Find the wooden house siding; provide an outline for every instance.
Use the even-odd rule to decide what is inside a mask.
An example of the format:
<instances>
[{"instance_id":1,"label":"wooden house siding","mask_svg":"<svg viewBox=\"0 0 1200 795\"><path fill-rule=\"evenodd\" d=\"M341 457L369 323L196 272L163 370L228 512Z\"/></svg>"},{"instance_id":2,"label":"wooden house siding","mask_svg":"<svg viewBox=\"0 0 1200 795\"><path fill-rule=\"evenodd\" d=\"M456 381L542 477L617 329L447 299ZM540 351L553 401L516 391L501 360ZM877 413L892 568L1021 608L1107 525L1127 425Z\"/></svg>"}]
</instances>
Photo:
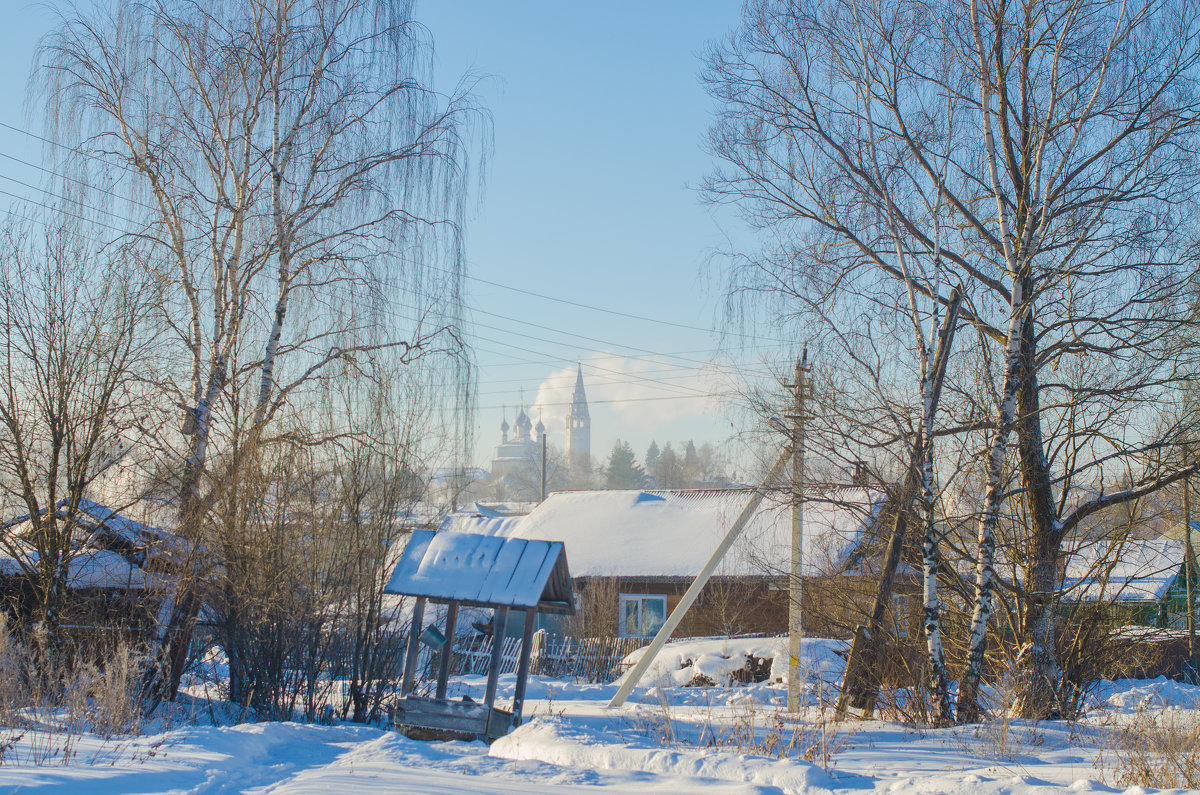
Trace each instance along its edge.
<instances>
[{"instance_id":1,"label":"wooden house siding","mask_svg":"<svg viewBox=\"0 0 1200 795\"><path fill-rule=\"evenodd\" d=\"M715 577L706 586L674 634L680 638L748 634L783 634L787 632L788 611L786 577ZM667 616L675 609L691 582L690 578L620 577L577 577L574 582L582 614L574 625L550 628L561 633L589 637L621 634L618 625L621 594L665 595ZM864 621L878 587L878 580L874 576L832 575L825 577L804 578L802 589L802 622L805 634L813 637L850 638L855 626ZM888 625L897 627L900 637L917 638L920 630L921 597L920 584L912 577L898 577L895 592L904 615L891 617Z\"/></svg>"}]
</instances>

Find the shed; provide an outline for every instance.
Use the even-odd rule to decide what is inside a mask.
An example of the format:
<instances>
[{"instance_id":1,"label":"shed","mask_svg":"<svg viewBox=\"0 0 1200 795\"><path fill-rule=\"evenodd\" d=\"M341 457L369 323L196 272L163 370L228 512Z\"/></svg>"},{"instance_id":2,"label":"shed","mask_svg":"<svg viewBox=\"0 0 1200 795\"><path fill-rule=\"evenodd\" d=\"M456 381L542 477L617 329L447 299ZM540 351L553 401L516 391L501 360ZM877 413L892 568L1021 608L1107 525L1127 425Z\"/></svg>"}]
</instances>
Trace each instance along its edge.
<instances>
[{"instance_id":1,"label":"shed","mask_svg":"<svg viewBox=\"0 0 1200 795\"><path fill-rule=\"evenodd\" d=\"M564 546L561 542L422 530L413 533L385 589L385 593L415 597L399 701L395 706L395 723L399 725L463 733L494 739L520 723L529 669L532 638L538 612L574 614L574 596ZM447 700L447 687L458 609L461 604L493 609L492 651L484 703ZM494 707L505 627L509 610L524 610L525 618L512 713ZM435 697L429 698L411 696L420 643L424 641L440 653ZM426 601L447 604L445 623L441 631L434 625L421 629Z\"/></svg>"},{"instance_id":2,"label":"shed","mask_svg":"<svg viewBox=\"0 0 1200 795\"><path fill-rule=\"evenodd\" d=\"M59 617L60 623L74 631L151 630L174 565L186 555L187 543L167 530L139 522L97 502L82 497L73 508L68 500L60 500L52 509L60 527L72 541L64 584L70 593ZM39 553L33 541L33 520L27 513L0 525L0 602L21 617L29 616L34 607L30 574L38 564Z\"/></svg>"}]
</instances>

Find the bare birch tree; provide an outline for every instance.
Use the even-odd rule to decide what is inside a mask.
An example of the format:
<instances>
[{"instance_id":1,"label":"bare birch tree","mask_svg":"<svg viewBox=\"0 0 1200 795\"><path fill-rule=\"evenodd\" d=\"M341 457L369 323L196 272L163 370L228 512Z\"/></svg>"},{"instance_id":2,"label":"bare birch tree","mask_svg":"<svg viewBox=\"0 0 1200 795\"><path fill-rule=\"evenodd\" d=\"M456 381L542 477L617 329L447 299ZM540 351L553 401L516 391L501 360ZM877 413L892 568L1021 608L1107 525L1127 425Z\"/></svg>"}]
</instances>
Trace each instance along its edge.
<instances>
[{"instance_id":1,"label":"bare birch tree","mask_svg":"<svg viewBox=\"0 0 1200 795\"><path fill-rule=\"evenodd\" d=\"M429 50L407 4L360 0L154 0L148 3L121 0L105 10L67 17L43 46L52 129L59 139L86 151L76 162L129 192L134 235L147 242L168 296L158 316L175 336L186 370L163 373L163 384L183 413L183 438L179 450L179 523L183 535L197 539L216 493L237 483L239 468L276 440L267 429L332 372L388 350L410 363L435 350L462 351L457 335L463 276L459 226L464 208L472 130L483 120L465 90L444 98L430 87ZM458 356L451 396L466 394L465 358Z\"/></svg>"},{"instance_id":2,"label":"bare birch tree","mask_svg":"<svg viewBox=\"0 0 1200 795\"><path fill-rule=\"evenodd\" d=\"M974 617L958 706L960 720L975 720L995 585L995 532L1001 506L1010 497L1003 471L1016 466L1029 526L1021 557L1022 715L1048 714L1056 703L1053 618L1060 544L1073 527L1100 510L1145 495L1182 475L1145 468L1130 487L1104 493L1104 480L1161 444L1142 424L1110 422L1120 412L1138 412L1172 386L1177 374L1160 354L1187 317L1180 295L1196 269L1189 249L1195 233L1184 207L1195 186L1197 15L1189 2L895 2L882 3L751 0L741 30L711 53L706 78L723 108L712 133L712 149L725 163L706 184L710 198L738 204L751 224L770 232L771 247L734 277L744 289L773 291L811 279L880 293L912 290L939 298L901 264L904 258L938 258L946 280L964 291L964 317L999 362L992 383L984 504L978 519ZM1064 361L1080 365L1088 376L1068 381L1055 376Z\"/></svg>"}]
</instances>

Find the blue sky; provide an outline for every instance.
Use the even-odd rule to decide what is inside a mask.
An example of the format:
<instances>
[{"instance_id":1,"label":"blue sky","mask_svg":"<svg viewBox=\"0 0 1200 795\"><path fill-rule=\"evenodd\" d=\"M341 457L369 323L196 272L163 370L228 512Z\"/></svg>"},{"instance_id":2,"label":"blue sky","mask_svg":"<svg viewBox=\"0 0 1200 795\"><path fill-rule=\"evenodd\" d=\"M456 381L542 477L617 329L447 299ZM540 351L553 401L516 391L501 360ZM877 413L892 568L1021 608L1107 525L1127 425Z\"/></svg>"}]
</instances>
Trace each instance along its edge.
<instances>
[{"instance_id":1,"label":"blue sky","mask_svg":"<svg viewBox=\"0 0 1200 795\"><path fill-rule=\"evenodd\" d=\"M494 143L481 196L476 197L467 230L472 330L479 370L476 463L488 465L505 404L511 421L523 389L532 414L544 417L552 443L562 444L561 423L578 359L582 362L592 404L594 454L603 460L617 436L631 441L640 459L651 438L721 442L733 432L720 400L697 395L728 392L731 383L716 370L755 359L752 351L721 355L721 368L710 367L719 338L707 330L720 322L721 260L710 261L712 251L748 242L732 212L704 207L695 189L711 165L702 145L712 106L699 81L700 57L707 43L727 35L737 23L741 0L698 0L649 3L487 2L480 0L420 0L415 11L435 41L437 84L449 88L467 73L481 78L474 92L491 113ZM21 11L10 16L0 34L0 68L9 77L0 88L0 122L39 131L42 123L24 112L25 83L37 39L53 24L53 15L42 5L6 0ZM36 162L41 154L36 141L0 128L0 153ZM0 157L0 175L37 184L36 171ZM587 309L529 294L534 293L679 325L666 325ZM6 179L0 189L27 197L37 194Z\"/></svg>"},{"instance_id":2,"label":"blue sky","mask_svg":"<svg viewBox=\"0 0 1200 795\"><path fill-rule=\"evenodd\" d=\"M699 82L700 56L708 43L727 35L737 23L741 0L706 0L702 2L517 3L445 2L419 4L418 14L435 39L438 75L443 82L468 72L488 75L477 91L493 115L495 145L482 202L467 231L472 275L505 285L683 325L711 328L719 321L721 266L709 256L743 235L734 214L705 207L695 189L711 165L702 147L713 105ZM603 340L608 345L527 327L476 312L475 320L516 333L477 328L480 367L479 434L482 460L498 431L501 404L518 402L517 386L525 385L527 399L540 402L550 433L557 431L574 379L574 359L582 358L592 406L594 455L606 456L616 436L630 440L640 458L651 439L722 441L732 430L720 402L686 395L729 391L729 380L702 366L718 343L715 334L598 313L535 298L472 281L471 304L476 308ZM520 366L494 351L534 359L501 343L542 351L560 364ZM688 354L675 357L645 357L644 351Z\"/></svg>"}]
</instances>

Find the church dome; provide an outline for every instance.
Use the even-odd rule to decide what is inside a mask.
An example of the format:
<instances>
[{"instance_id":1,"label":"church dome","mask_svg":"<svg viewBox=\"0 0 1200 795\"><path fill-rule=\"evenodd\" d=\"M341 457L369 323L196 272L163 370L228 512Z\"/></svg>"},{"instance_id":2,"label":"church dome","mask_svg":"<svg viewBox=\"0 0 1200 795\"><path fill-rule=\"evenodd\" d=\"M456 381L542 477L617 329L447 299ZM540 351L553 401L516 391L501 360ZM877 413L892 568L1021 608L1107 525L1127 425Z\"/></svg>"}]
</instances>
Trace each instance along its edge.
<instances>
[{"instance_id":1,"label":"church dome","mask_svg":"<svg viewBox=\"0 0 1200 795\"><path fill-rule=\"evenodd\" d=\"M539 439L545 431L545 427L543 423L540 418L538 422L534 429Z\"/></svg>"},{"instance_id":2,"label":"church dome","mask_svg":"<svg viewBox=\"0 0 1200 795\"><path fill-rule=\"evenodd\" d=\"M500 428L501 432L506 432L511 428L507 422L506 418L503 418Z\"/></svg>"},{"instance_id":3,"label":"church dome","mask_svg":"<svg viewBox=\"0 0 1200 795\"><path fill-rule=\"evenodd\" d=\"M532 426L531 422L523 407L515 419L514 423L518 440L529 440Z\"/></svg>"}]
</instances>

